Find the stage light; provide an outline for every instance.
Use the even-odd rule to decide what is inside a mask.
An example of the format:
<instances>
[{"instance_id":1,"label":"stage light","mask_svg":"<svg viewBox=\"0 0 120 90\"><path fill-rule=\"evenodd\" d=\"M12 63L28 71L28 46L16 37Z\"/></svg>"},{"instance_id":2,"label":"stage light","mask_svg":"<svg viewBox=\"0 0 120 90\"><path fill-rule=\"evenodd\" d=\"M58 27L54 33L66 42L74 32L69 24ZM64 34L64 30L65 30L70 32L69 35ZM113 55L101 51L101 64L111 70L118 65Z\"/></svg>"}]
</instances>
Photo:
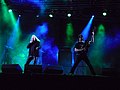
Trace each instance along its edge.
<instances>
[{"instance_id":1,"label":"stage light","mask_svg":"<svg viewBox=\"0 0 120 90\"><path fill-rule=\"evenodd\" d=\"M71 17L71 14L69 13L66 15L69 17Z\"/></svg>"},{"instance_id":2,"label":"stage light","mask_svg":"<svg viewBox=\"0 0 120 90\"><path fill-rule=\"evenodd\" d=\"M39 16L40 15L36 15L37 19Z\"/></svg>"},{"instance_id":3,"label":"stage light","mask_svg":"<svg viewBox=\"0 0 120 90\"><path fill-rule=\"evenodd\" d=\"M49 14L49 17L53 17L53 15L51 14Z\"/></svg>"},{"instance_id":4,"label":"stage light","mask_svg":"<svg viewBox=\"0 0 120 90\"><path fill-rule=\"evenodd\" d=\"M21 17L21 15L18 16Z\"/></svg>"},{"instance_id":5,"label":"stage light","mask_svg":"<svg viewBox=\"0 0 120 90\"><path fill-rule=\"evenodd\" d=\"M94 18L94 15L92 15L92 18Z\"/></svg>"},{"instance_id":6,"label":"stage light","mask_svg":"<svg viewBox=\"0 0 120 90\"><path fill-rule=\"evenodd\" d=\"M12 9L9 9L8 12L12 12Z\"/></svg>"},{"instance_id":7,"label":"stage light","mask_svg":"<svg viewBox=\"0 0 120 90\"><path fill-rule=\"evenodd\" d=\"M107 9L104 9L102 15L105 16L107 15Z\"/></svg>"},{"instance_id":8,"label":"stage light","mask_svg":"<svg viewBox=\"0 0 120 90\"><path fill-rule=\"evenodd\" d=\"M103 12L103 16L106 16L108 14L105 12Z\"/></svg>"}]
</instances>

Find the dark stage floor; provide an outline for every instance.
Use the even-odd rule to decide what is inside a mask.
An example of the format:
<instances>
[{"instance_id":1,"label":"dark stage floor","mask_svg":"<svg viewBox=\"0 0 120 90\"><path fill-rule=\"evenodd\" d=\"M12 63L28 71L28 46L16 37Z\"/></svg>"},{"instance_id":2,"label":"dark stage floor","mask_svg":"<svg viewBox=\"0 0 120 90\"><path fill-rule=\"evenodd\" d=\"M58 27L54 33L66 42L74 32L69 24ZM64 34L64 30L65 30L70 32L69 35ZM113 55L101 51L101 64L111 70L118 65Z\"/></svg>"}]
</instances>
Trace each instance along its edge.
<instances>
[{"instance_id":1,"label":"dark stage floor","mask_svg":"<svg viewBox=\"0 0 120 90\"><path fill-rule=\"evenodd\" d=\"M120 90L120 77L110 76L99 76L101 75L93 76L84 76L76 75L72 76L68 75L62 75L46 74L5 74L1 73L0 76L0 90L7 90L7 89L11 90L15 89L14 90L44 90L48 89L46 90L104 90L102 89L109 90Z\"/></svg>"}]
</instances>

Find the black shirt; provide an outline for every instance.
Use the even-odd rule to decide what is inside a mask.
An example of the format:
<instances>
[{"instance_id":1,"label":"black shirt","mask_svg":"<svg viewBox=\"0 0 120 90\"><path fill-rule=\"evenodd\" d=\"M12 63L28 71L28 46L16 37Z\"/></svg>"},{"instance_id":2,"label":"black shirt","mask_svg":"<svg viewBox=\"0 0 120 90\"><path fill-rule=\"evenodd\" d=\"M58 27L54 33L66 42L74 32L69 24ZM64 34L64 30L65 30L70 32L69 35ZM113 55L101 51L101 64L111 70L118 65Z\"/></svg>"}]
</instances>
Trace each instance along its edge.
<instances>
[{"instance_id":1,"label":"black shirt","mask_svg":"<svg viewBox=\"0 0 120 90\"><path fill-rule=\"evenodd\" d=\"M40 42L38 41L33 41L33 42L28 44L27 48L29 48L29 56L34 56L39 57L39 50L41 47L40 46Z\"/></svg>"},{"instance_id":2,"label":"black shirt","mask_svg":"<svg viewBox=\"0 0 120 90\"><path fill-rule=\"evenodd\" d=\"M85 48L85 50L75 52L77 53L75 54L86 54L88 51L88 49L90 45L86 40L86 42L82 41L83 42L78 42L76 43L74 48L78 49L82 49Z\"/></svg>"}]
</instances>

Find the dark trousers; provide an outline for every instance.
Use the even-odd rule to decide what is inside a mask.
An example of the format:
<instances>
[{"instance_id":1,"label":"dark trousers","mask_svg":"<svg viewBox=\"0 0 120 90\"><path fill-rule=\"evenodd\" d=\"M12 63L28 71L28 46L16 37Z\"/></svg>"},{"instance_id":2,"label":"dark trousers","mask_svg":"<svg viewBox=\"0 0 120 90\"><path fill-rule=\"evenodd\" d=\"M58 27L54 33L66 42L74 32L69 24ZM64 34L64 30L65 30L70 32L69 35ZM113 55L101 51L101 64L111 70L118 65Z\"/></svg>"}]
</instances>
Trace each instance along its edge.
<instances>
[{"instance_id":1,"label":"dark trousers","mask_svg":"<svg viewBox=\"0 0 120 90\"><path fill-rule=\"evenodd\" d=\"M34 64L35 66L36 62L37 57L33 56L29 56L25 65L29 65L29 64L34 58Z\"/></svg>"},{"instance_id":2,"label":"dark trousers","mask_svg":"<svg viewBox=\"0 0 120 90\"><path fill-rule=\"evenodd\" d=\"M77 55L76 60L76 61L71 69L70 73L74 74L74 72L76 68L82 59L86 64L87 64L90 70L93 75L96 75L94 70L86 54L84 55Z\"/></svg>"}]
</instances>

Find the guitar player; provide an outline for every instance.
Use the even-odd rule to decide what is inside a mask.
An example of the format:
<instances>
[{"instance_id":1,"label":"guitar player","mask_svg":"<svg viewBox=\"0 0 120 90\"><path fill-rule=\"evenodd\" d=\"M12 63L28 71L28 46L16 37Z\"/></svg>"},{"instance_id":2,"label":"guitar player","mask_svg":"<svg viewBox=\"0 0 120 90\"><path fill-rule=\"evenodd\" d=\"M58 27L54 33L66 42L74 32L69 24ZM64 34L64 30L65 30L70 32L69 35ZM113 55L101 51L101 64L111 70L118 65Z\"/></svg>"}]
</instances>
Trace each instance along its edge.
<instances>
[{"instance_id":1,"label":"guitar player","mask_svg":"<svg viewBox=\"0 0 120 90\"><path fill-rule=\"evenodd\" d=\"M89 41L86 40L85 42L83 38L83 35L80 34L78 37L78 42L76 42L74 49L76 57L76 61L71 69L70 73L68 74L70 75L74 75L74 72L80 61L82 60L88 65L90 70L93 75L96 75L94 70L89 60L87 55L88 49L90 46L90 44L94 42L94 30L92 33L91 40Z\"/></svg>"}]
</instances>

